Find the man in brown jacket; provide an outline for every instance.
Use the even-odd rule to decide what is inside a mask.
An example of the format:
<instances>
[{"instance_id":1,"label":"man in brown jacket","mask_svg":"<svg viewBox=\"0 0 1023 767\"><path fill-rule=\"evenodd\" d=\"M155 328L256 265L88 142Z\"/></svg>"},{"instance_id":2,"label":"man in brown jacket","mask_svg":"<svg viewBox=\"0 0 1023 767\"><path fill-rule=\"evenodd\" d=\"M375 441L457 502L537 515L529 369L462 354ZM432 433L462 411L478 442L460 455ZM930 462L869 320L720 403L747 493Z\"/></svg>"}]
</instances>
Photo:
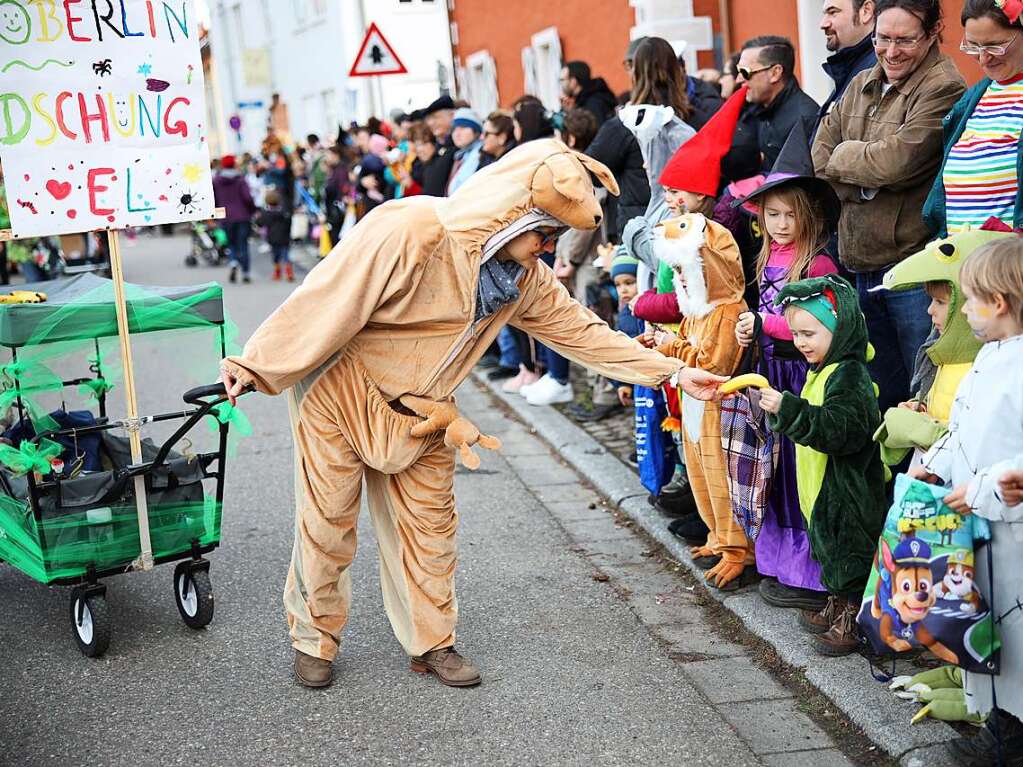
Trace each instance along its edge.
<instances>
[{"instance_id":1,"label":"man in brown jacket","mask_svg":"<svg viewBox=\"0 0 1023 767\"><path fill-rule=\"evenodd\" d=\"M478 669L454 650L457 609L454 585L457 517L453 496L454 444L479 435L463 418L448 428L455 415L452 395L506 323L531 334L563 355L614 379L655 387L676 373L681 365L613 330L574 300L546 266L536 263L566 227L595 228L602 218L590 180L591 172L615 194L618 188L606 167L552 139L528 142L472 177L450 198L412 197L386 204L367 216L256 331L240 356L223 360L222 377L232 398L249 386L271 395L288 390L296 449L296 539L284 597L300 683L316 687L328 686L351 599L350 566L355 555L357 522L363 486L378 540L384 603L394 632L417 672L433 672L445 685L470 686L480 682ZM682 384L697 397L712 398L721 377L686 369Z\"/></svg>"},{"instance_id":2,"label":"man in brown jacket","mask_svg":"<svg viewBox=\"0 0 1023 767\"><path fill-rule=\"evenodd\" d=\"M939 51L940 0L876 0L874 41L879 63L854 77L842 98L820 124L812 149L815 172L831 182L843 203L839 229L839 254L843 264L854 273L871 340L877 352L870 370L879 387L881 412L907 399L915 356L931 330L927 297L922 288L895 292L871 292L880 285L885 271L924 246L931 235L921 217L923 205L942 159L942 120L965 90L965 83L952 61Z\"/></svg>"}]
</instances>

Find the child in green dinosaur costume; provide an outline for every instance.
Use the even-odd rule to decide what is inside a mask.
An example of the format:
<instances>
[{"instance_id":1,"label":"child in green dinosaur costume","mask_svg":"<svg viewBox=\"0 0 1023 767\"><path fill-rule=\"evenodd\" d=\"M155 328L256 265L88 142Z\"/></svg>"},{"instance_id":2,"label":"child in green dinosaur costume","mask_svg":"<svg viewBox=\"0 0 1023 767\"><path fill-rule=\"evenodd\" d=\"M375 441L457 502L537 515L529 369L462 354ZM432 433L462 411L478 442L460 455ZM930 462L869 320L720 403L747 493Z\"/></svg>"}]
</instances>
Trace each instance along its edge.
<instances>
[{"instance_id":1,"label":"child in green dinosaur costume","mask_svg":"<svg viewBox=\"0 0 1023 767\"><path fill-rule=\"evenodd\" d=\"M921 456L947 429L952 403L961 380L969 371L982 344L973 334L962 311L964 299L959 280L960 269L967 256L986 243L996 239L1015 236L1012 232L988 229L986 225L980 229L966 229L947 238L931 242L921 251L902 261L884 275L883 287L888 290L909 289L923 284L932 300L928 310L935 327L917 356L913 378L913 399L887 411L874 438L881 444L882 459L890 466L899 465L912 448Z\"/></svg>"},{"instance_id":2,"label":"child in green dinosaur costume","mask_svg":"<svg viewBox=\"0 0 1023 767\"><path fill-rule=\"evenodd\" d=\"M811 366L800 396L768 388L761 390L761 406L768 414L769 427L789 437L796 445L797 486L802 513L807 517L812 556L821 566L821 580L829 595L827 606L819 612L803 611L799 624L814 635L815 647L822 655L837 656L851 653L858 644L855 620L886 514L885 470L872 437L880 422L876 389L866 367L872 352L868 342L866 326L855 289L841 277L831 275L791 283L779 292L775 304L785 306L785 317L792 332L794 344Z\"/></svg>"}]
</instances>

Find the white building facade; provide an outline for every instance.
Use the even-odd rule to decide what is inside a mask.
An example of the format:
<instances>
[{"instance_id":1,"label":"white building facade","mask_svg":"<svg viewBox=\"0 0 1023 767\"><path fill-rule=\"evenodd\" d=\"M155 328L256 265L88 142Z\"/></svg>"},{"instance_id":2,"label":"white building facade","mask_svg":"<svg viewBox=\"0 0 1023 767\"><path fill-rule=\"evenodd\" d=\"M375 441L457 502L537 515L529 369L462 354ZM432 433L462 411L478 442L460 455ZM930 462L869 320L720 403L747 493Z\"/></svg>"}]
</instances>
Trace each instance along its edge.
<instances>
[{"instance_id":1,"label":"white building facade","mask_svg":"<svg viewBox=\"0 0 1023 767\"><path fill-rule=\"evenodd\" d=\"M275 110L274 123L280 128L284 123L292 141L303 142L307 134L315 133L327 141L335 137L339 124L360 123L374 115L385 119L392 109L407 111L427 105L444 90L453 90L453 73L447 4L445 0L208 0L212 58L211 91L219 144L226 152L257 151L266 135L275 93L283 106ZM407 74L378 77L348 77L349 72L370 23L377 26L407 70Z\"/></svg>"}]
</instances>

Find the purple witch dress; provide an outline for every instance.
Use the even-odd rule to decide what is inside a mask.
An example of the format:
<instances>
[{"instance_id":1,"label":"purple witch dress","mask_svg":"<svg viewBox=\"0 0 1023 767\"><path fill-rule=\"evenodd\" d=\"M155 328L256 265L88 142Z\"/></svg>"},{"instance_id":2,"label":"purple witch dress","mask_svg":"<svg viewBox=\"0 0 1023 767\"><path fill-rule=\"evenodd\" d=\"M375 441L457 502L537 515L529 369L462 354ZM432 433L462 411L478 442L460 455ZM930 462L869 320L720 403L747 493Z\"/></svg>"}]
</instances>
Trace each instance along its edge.
<instances>
[{"instance_id":1,"label":"purple witch dress","mask_svg":"<svg viewBox=\"0 0 1023 767\"><path fill-rule=\"evenodd\" d=\"M778 463L775 470L761 529L755 543L756 565L762 575L776 578L780 583L792 587L822 591L820 565L812 558L805 518L800 509L797 486L795 444L785 436L775 433L774 437L779 441ZM809 365L790 342L779 341L762 332L760 371L777 391L800 394L805 383ZM775 266L770 263L765 267L761 285L760 313L781 316L782 308L774 306L774 299L786 283L787 266Z\"/></svg>"}]
</instances>

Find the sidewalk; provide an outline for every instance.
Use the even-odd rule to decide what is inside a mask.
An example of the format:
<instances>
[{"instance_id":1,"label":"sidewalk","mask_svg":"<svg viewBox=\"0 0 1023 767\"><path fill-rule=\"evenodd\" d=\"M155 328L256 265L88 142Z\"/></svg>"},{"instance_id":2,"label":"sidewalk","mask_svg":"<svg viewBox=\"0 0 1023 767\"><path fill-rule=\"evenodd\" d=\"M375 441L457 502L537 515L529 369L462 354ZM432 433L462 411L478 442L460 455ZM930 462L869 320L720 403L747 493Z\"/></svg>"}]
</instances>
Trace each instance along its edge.
<instances>
[{"instance_id":1,"label":"sidewalk","mask_svg":"<svg viewBox=\"0 0 1023 767\"><path fill-rule=\"evenodd\" d=\"M896 699L883 684L872 679L866 659L857 654L841 659L823 658L812 651L805 635L794 626L795 612L771 607L761 600L753 586L728 595L709 588L705 592L737 617L751 634L772 646L782 661L798 671L856 725L870 740L905 767L956 767L941 744L957 735L947 724L930 720L912 726L909 721L918 707ZM686 546L667 531L667 520L646 502L647 494L634 470L619 458L628 442L622 438L629 433L628 416L614 416L606 422L586 425L592 435L552 407L530 407L521 396L505 394L477 373L477 383L506 405L553 448L554 452L646 533L664 547L670 556L700 579L703 574L692 565ZM898 667L898 673L916 673L921 670L906 663Z\"/></svg>"}]
</instances>

